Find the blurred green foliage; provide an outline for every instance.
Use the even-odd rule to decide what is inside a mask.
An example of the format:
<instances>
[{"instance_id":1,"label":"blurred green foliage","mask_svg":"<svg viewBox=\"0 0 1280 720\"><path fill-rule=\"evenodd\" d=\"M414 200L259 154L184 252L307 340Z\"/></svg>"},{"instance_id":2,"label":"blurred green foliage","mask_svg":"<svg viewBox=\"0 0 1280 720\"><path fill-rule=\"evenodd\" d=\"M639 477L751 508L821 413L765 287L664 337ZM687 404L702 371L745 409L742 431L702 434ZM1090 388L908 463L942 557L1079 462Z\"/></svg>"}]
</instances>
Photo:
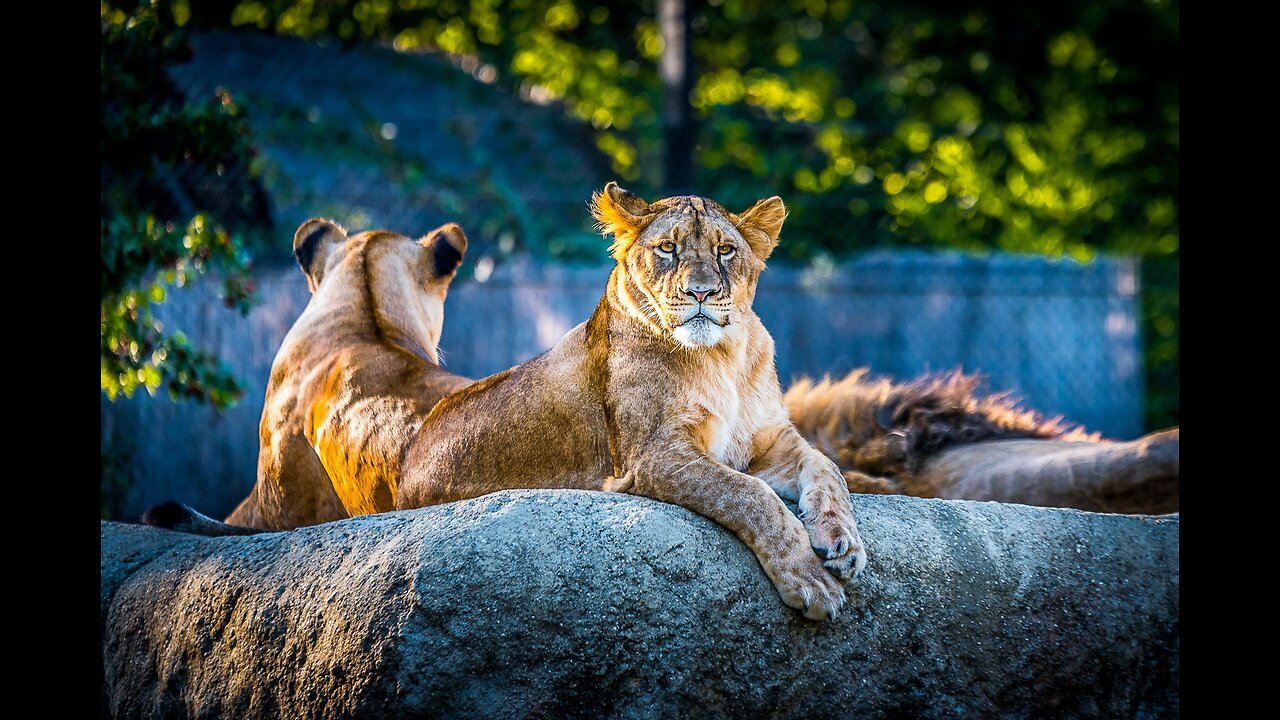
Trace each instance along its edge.
<instances>
[{"instance_id":1,"label":"blurred green foliage","mask_svg":"<svg viewBox=\"0 0 1280 720\"><path fill-rule=\"evenodd\" d=\"M796 261L845 255L877 245L1027 252L1087 261L1101 252L1135 253L1144 261L1141 286L1150 427L1178 423L1178 3L1174 0L1087 0L1058 4L920 0L708 0L691 5L695 82L691 101L700 124L694 160L696 187L733 208L744 208L763 194L782 194L792 214L780 253ZM402 51L434 51L476 57L487 81L538 102L559 101L568 115L592 124L595 143L630 189L651 197L661 194L661 88L655 62L663 50L652 1L530 0L213 0L197 3L176 0L174 13L201 27L255 28L284 35L382 41Z\"/></svg>"},{"instance_id":2,"label":"blurred green foliage","mask_svg":"<svg viewBox=\"0 0 1280 720\"><path fill-rule=\"evenodd\" d=\"M181 187L195 177L230 177L222 184L242 182L251 152L242 111L225 91L205 103L187 103L170 86L163 71L166 65L191 56L186 39L170 4L125 0L101 3L101 108L102 112L101 271L101 388L110 400L131 395L140 387L152 394L163 386L172 398L207 402L224 409L243 394L243 387L218 359L191 346L181 331L167 331L153 313L173 287L182 288L214 268L222 272L225 305L247 313L253 288L248 261L239 237L230 233L203 207L189 213L190 194Z\"/></svg>"},{"instance_id":3,"label":"blurred green foliage","mask_svg":"<svg viewBox=\"0 0 1280 720\"><path fill-rule=\"evenodd\" d=\"M133 483L131 469L135 448L130 440L123 439L115 443L104 443L101 448L100 457L100 518L105 519L120 518L124 516L125 497Z\"/></svg>"}]
</instances>

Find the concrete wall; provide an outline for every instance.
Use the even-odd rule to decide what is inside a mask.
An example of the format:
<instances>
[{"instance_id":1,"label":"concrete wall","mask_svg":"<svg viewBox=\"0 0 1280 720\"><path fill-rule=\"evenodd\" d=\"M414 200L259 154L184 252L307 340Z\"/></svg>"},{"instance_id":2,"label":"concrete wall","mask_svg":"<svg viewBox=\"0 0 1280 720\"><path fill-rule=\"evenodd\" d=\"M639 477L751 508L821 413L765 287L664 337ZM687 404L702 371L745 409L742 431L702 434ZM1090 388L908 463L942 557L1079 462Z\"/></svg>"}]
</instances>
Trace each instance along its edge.
<instances>
[{"instance_id":1,"label":"concrete wall","mask_svg":"<svg viewBox=\"0 0 1280 720\"><path fill-rule=\"evenodd\" d=\"M1034 408L1078 422L1109 437L1130 438L1140 435L1143 400L1137 298L1137 263L1128 259L1101 259L1089 264L1016 256L974 257L946 254L896 252L867 255L843 265L824 268L771 267L762 277L755 307L776 340L779 372L784 386L800 375L842 374L861 365L900 378L958 367L986 374L989 389L1012 390ZM183 330L195 344L222 355L248 386L248 393L237 407L221 415L209 409L143 396L114 404L102 401L103 442L131 455L132 485L121 517L135 518L151 503L168 498L186 501L217 517L229 511L250 489L256 471L257 427L270 365L280 341L309 298L303 275L292 264L262 269L258 282L260 303L245 319L223 308L212 282L172 293L160 312L167 328ZM588 317L602 293L609 267L544 266L526 262L504 263L479 283L474 270L486 263L469 257L448 298L441 346L452 371L477 378L506 368L549 348L563 333Z\"/></svg>"}]
</instances>

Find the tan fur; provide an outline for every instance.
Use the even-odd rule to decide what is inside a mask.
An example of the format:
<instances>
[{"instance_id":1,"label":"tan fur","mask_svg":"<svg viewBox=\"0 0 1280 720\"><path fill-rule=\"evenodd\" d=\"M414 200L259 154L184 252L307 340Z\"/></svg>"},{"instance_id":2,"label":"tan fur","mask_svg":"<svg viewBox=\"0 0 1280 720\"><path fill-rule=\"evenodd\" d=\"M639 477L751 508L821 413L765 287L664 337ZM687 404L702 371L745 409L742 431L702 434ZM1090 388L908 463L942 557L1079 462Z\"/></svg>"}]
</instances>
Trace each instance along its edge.
<instances>
[{"instance_id":1,"label":"tan fur","mask_svg":"<svg viewBox=\"0 0 1280 720\"><path fill-rule=\"evenodd\" d=\"M385 231L363 232L349 238L337 225L318 219L303 224L295 236L295 246L314 295L284 339L274 361L261 422L258 473L254 490L225 520L231 524L278 531L392 508L398 485L401 457L431 407L444 395L471 382L441 369L436 361L446 291L466 247L466 237L456 225L445 225L417 241ZM452 264L444 273L437 272L437 255Z\"/></svg>"},{"instance_id":2,"label":"tan fur","mask_svg":"<svg viewBox=\"0 0 1280 720\"><path fill-rule=\"evenodd\" d=\"M951 448L925 463L913 484L916 489L927 489L931 496L952 499L980 499L1102 512L1156 514L1178 512L1179 434L1178 428L1151 434L1133 441L1108 443L1056 440L996 440Z\"/></svg>"},{"instance_id":3,"label":"tan fur","mask_svg":"<svg viewBox=\"0 0 1280 720\"><path fill-rule=\"evenodd\" d=\"M1116 443L1017 406L1005 395L979 395L977 377L955 374L919 378L905 384L867 377L867 369L858 369L837 381L798 381L785 394L790 416L800 432L842 467L851 492L897 494L955 499L989 500L1107 512L1162 513L1178 511L1178 429L1157 433L1130 442Z\"/></svg>"},{"instance_id":4,"label":"tan fur","mask_svg":"<svg viewBox=\"0 0 1280 720\"><path fill-rule=\"evenodd\" d=\"M777 241L785 210L779 198L765 200L738 216L706 198L676 197L648 204L611 183L595 199L594 212L604 231L614 235L618 261L595 313L543 355L446 397L431 411L407 455L395 507L409 508L469 498L506 488L575 488L625 491L684 506L722 524L751 547L784 601L814 619L834 617L846 600L839 580L855 576L867 562L845 482L834 463L805 442L788 420L773 361L774 343L751 308L759 273ZM715 290L700 303L684 292L699 287ZM799 502L802 521L787 511L783 498ZM660 247L668 241L679 246L664 254Z\"/></svg>"}]
</instances>

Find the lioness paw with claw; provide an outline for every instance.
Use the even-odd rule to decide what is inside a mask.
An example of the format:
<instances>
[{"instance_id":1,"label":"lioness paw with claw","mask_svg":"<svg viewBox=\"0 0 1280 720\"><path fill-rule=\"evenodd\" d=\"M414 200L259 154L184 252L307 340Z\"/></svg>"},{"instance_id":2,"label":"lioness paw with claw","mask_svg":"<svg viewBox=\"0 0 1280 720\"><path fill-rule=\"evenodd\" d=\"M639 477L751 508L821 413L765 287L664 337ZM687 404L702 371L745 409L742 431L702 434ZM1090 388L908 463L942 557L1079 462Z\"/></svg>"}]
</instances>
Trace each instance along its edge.
<instances>
[{"instance_id":1,"label":"lioness paw with claw","mask_svg":"<svg viewBox=\"0 0 1280 720\"><path fill-rule=\"evenodd\" d=\"M807 618L813 620L835 620L846 602L845 589L824 566L817 556L807 550L791 554L770 573L773 582L785 604L799 611Z\"/></svg>"},{"instance_id":2,"label":"lioness paw with claw","mask_svg":"<svg viewBox=\"0 0 1280 720\"><path fill-rule=\"evenodd\" d=\"M829 502L820 509L800 514L808 534L813 551L823 560L822 565L841 580L851 580L859 576L865 567L867 560L867 554L850 509L836 502Z\"/></svg>"}]
</instances>

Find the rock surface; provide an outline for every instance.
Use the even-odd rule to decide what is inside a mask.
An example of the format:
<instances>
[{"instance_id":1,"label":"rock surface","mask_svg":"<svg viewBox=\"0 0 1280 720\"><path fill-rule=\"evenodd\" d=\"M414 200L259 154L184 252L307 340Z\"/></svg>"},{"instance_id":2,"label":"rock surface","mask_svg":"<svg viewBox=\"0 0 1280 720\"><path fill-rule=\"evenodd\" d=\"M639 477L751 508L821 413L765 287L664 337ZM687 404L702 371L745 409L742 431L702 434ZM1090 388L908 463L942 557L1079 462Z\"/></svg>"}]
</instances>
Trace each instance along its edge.
<instances>
[{"instance_id":1,"label":"rock surface","mask_svg":"<svg viewBox=\"0 0 1280 720\"><path fill-rule=\"evenodd\" d=\"M104 665L103 712L114 717L370 717L609 717L1176 717L1179 713L1178 517L1118 516L1000 504L857 495L854 502L871 561L835 623L811 622L783 605L748 548L717 525L681 508L633 496L577 491L508 491L465 502L348 520L290 532L210 539L111 521L101 525L101 609Z\"/></svg>"}]
</instances>

